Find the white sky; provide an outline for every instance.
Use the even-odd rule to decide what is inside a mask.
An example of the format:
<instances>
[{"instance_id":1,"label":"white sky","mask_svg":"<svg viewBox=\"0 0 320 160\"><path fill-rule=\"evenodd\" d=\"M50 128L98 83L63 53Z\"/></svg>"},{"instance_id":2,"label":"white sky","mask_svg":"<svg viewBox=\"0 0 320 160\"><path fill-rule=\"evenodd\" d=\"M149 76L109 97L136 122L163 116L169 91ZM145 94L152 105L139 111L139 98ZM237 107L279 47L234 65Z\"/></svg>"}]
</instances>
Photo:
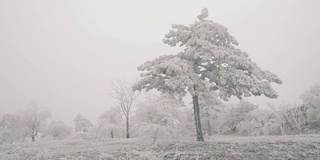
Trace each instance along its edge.
<instances>
[{"instance_id":1,"label":"white sky","mask_svg":"<svg viewBox=\"0 0 320 160\"><path fill-rule=\"evenodd\" d=\"M35 100L52 112L53 120L61 120L73 125L72 121L78 112L96 123L98 116L114 105L114 100L108 95L111 91L111 79L133 79L138 74L136 67L146 61L151 60L163 54L173 54L179 52L183 48L172 48L162 43L162 38L171 28L171 23L188 25L194 22L204 6L209 9L209 18L227 27L240 43L239 48L247 52L251 58L262 68L274 72L284 81L283 85L274 85L280 96L277 100L270 100L266 98L249 98L254 102L262 105L268 102L277 103L298 103L300 94L306 90L314 83L320 81L320 47L319 43L320 31L320 1L316 0L263 0L199 0L195 1L179 0L163 0L159 1L145 0L126 1L116 0L98 0L94 1L68 0L58 0L54 1L44 0L0 0L0 116L25 108L31 100Z\"/></svg>"}]
</instances>

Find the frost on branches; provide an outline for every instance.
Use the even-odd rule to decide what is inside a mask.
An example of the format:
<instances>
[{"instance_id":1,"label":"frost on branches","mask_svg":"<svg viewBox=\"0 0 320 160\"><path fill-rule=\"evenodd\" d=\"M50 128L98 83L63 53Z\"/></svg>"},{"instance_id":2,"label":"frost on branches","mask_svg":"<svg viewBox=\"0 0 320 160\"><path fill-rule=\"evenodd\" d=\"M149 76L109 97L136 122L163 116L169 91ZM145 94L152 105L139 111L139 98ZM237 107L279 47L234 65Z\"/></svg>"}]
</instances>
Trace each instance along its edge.
<instances>
[{"instance_id":1,"label":"frost on branches","mask_svg":"<svg viewBox=\"0 0 320 160\"><path fill-rule=\"evenodd\" d=\"M134 136L139 137L146 140L153 140L154 145L158 139L167 139L176 138L177 135L182 136L179 132L180 127L182 124L181 120L182 118L181 114L178 109L184 108L183 102L179 99L175 97L165 94L161 94L160 96L156 95L151 95L147 96L145 101L139 103L136 112L135 116L132 118L135 123L132 128L133 134Z\"/></svg>"},{"instance_id":2,"label":"frost on branches","mask_svg":"<svg viewBox=\"0 0 320 160\"><path fill-rule=\"evenodd\" d=\"M303 102L307 109L306 111L307 119L307 124L318 128L320 125L320 82L317 83L310 87L310 89L300 96L302 97Z\"/></svg>"},{"instance_id":3,"label":"frost on branches","mask_svg":"<svg viewBox=\"0 0 320 160\"><path fill-rule=\"evenodd\" d=\"M19 112L19 117L21 117L22 123L26 128L27 132L30 134L32 142L35 142L35 140L39 132L41 132L47 125L47 119L51 117L51 113L47 110L45 108L39 107L37 102L32 102L29 108L25 110Z\"/></svg>"},{"instance_id":4,"label":"frost on branches","mask_svg":"<svg viewBox=\"0 0 320 160\"><path fill-rule=\"evenodd\" d=\"M122 128L121 125L123 121L120 108L116 107L113 107L108 111L98 117L99 121L99 125L97 130L97 134L101 140L102 139L108 137L112 138L117 137L121 137Z\"/></svg>"},{"instance_id":5,"label":"frost on branches","mask_svg":"<svg viewBox=\"0 0 320 160\"><path fill-rule=\"evenodd\" d=\"M79 113L75 118L74 121L74 133L75 133L74 137L76 138L87 139L89 138L91 133L94 129L94 127L93 123L86 118L84 117Z\"/></svg>"},{"instance_id":6,"label":"frost on branches","mask_svg":"<svg viewBox=\"0 0 320 160\"><path fill-rule=\"evenodd\" d=\"M199 108L198 95L212 90L217 92L219 97L227 101L231 96L235 96L239 98L251 96L252 95L257 96L264 95L270 98L277 98L278 96L275 90L271 87L270 82L281 84L282 82L277 76L269 71L260 69L249 57L247 53L237 48L238 43L234 37L228 33L227 28L219 24L206 19L209 11L205 8L194 23L189 26L172 24L172 28L163 40L164 43L173 46L179 45L184 47L184 51L175 55L164 55L152 61L148 61L138 67L138 71L143 71L141 78L133 87L134 90L140 90L144 89L148 90L155 89L162 92L183 96L188 92L192 95L197 136L197 141L203 141L200 119Z\"/></svg>"}]
</instances>

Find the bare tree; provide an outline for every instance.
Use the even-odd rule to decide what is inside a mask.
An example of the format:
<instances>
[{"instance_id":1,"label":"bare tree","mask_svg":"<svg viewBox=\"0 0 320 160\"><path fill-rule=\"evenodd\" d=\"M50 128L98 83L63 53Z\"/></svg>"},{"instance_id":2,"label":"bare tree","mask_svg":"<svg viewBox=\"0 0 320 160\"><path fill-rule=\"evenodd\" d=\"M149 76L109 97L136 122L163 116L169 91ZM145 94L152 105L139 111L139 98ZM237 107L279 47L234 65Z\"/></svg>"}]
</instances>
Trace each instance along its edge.
<instances>
[{"instance_id":1,"label":"bare tree","mask_svg":"<svg viewBox=\"0 0 320 160\"><path fill-rule=\"evenodd\" d=\"M112 82L113 86L113 93L111 93L111 96L117 100L117 104L120 108L125 118L126 122L126 138L128 138L130 137L129 132L130 125L129 124L130 112L132 108L133 104L137 99L139 95L139 93L138 92L134 92L132 88L132 84L122 80L117 80Z\"/></svg>"},{"instance_id":2,"label":"bare tree","mask_svg":"<svg viewBox=\"0 0 320 160\"><path fill-rule=\"evenodd\" d=\"M36 102L32 102L29 108L25 110L20 112L20 114L22 118L22 122L27 128L29 133L30 133L32 140L32 142L35 142L35 139L39 131L45 127L46 125L47 119L51 117L51 113L43 108L38 107L38 103Z\"/></svg>"}]
</instances>

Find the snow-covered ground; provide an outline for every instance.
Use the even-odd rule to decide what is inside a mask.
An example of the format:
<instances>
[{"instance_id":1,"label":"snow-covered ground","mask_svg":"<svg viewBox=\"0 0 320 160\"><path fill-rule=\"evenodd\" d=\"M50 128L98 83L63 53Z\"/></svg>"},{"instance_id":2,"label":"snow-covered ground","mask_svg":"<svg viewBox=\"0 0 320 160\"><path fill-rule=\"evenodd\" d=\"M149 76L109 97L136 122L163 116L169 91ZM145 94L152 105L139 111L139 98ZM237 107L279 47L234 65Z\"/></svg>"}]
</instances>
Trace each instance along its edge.
<instances>
[{"instance_id":1,"label":"snow-covered ground","mask_svg":"<svg viewBox=\"0 0 320 160\"><path fill-rule=\"evenodd\" d=\"M296 136L272 136L250 137L220 136L216 136L213 138L207 138L205 142L196 142L192 140L160 140L154 145L152 140L130 139L112 139L104 141L92 140L76 140L54 141L41 141L33 143L10 144L4 144L0 145L0 160L14 160L18 159L29 160L33 159L38 160L54 159L61 160L101 160L124 159L173 159L237 159L241 160L246 159L257 159L261 160L266 159L320 159L320 135L298 135Z\"/></svg>"}]
</instances>

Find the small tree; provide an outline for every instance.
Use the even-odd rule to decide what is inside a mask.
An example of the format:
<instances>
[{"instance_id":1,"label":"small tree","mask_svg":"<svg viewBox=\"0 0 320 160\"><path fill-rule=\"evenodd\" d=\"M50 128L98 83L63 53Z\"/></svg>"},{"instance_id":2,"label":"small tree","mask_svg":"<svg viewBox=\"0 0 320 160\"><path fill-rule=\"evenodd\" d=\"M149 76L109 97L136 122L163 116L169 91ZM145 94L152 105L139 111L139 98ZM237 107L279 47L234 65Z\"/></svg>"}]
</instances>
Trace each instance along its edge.
<instances>
[{"instance_id":1,"label":"small tree","mask_svg":"<svg viewBox=\"0 0 320 160\"><path fill-rule=\"evenodd\" d=\"M134 121L136 122L133 128L135 135L141 138L152 138L154 143L155 143L157 139L161 139L172 138L176 135L177 128L180 123L181 117L179 113L179 108L184 107L184 105L182 101L170 95L163 94L159 96L155 95L146 96L146 100L138 104L138 107L133 118Z\"/></svg>"},{"instance_id":2,"label":"small tree","mask_svg":"<svg viewBox=\"0 0 320 160\"><path fill-rule=\"evenodd\" d=\"M11 144L16 140L21 140L26 134L26 128L20 123L22 122L20 117L16 115L12 114L5 114L0 120L0 143L11 143Z\"/></svg>"},{"instance_id":3,"label":"small tree","mask_svg":"<svg viewBox=\"0 0 320 160\"><path fill-rule=\"evenodd\" d=\"M88 119L84 117L79 113L75 118L74 121L74 131L73 138L78 138L87 140L88 139L93 138L96 129L92 122L88 120Z\"/></svg>"},{"instance_id":4,"label":"small tree","mask_svg":"<svg viewBox=\"0 0 320 160\"><path fill-rule=\"evenodd\" d=\"M286 104L288 105L282 105L281 108L283 109L281 113L281 115L284 121L285 125L285 129L289 129L293 130L297 133L303 133L301 132L305 129L305 125L307 121L306 110L307 108L303 105L299 106L293 105Z\"/></svg>"},{"instance_id":5,"label":"small tree","mask_svg":"<svg viewBox=\"0 0 320 160\"><path fill-rule=\"evenodd\" d=\"M104 137L108 134L106 133L110 133L110 137L113 138L114 138L115 131L118 132L122 129L121 128L120 126L123 121L121 113L121 111L119 108L113 107L115 108L112 108L108 111L98 117L99 120L99 124L97 132L100 136L100 137Z\"/></svg>"},{"instance_id":6,"label":"small tree","mask_svg":"<svg viewBox=\"0 0 320 160\"><path fill-rule=\"evenodd\" d=\"M72 128L64 123L60 121L56 122L57 121L52 121L48 127L47 131L49 135L54 139L52 140L56 140L59 139L59 140L67 138L71 135L72 131Z\"/></svg>"},{"instance_id":7,"label":"small tree","mask_svg":"<svg viewBox=\"0 0 320 160\"><path fill-rule=\"evenodd\" d=\"M28 109L24 110L19 113L23 124L27 129L29 134L31 135L32 142L35 142L35 139L39 132L40 131L45 127L47 123L47 119L51 117L51 113L42 107L43 108L38 107L38 103L36 102L32 102L30 105L30 107Z\"/></svg>"},{"instance_id":8,"label":"small tree","mask_svg":"<svg viewBox=\"0 0 320 160\"><path fill-rule=\"evenodd\" d=\"M94 127L93 123L86 118L84 117L79 113L75 118L74 120L75 126L74 131L75 129L75 133L81 132L85 133L89 133L90 129L94 128Z\"/></svg>"},{"instance_id":9,"label":"small tree","mask_svg":"<svg viewBox=\"0 0 320 160\"><path fill-rule=\"evenodd\" d=\"M211 136L213 131L211 122L212 120L216 120L218 115L217 114L221 112L222 112L223 107L223 103L221 101L215 93L215 92L210 91L212 92L206 93L204 93L199 96L200 115L203 117L203 123L204 121L206 125L204 127L207 131L209 136Z\"/></svg>"},{"instance_id":10,"label":"small tree","mask_svg":"<svg viewBox=\"0 0 320 160\"><path fill-rule=\"evenodd\" d=\"M310 87L311 88L301 95L301 97L302 99L304 104L307 106L309 106L306 112L307 112L308 123L313 123L315 122L319 124L320 126L320 82L317 83Z\"/></svg>"},{"instance_id":11,"label":"small tree","mask_svg":"<svg viewBox=\"0 0 320 160\"><path fill-rule=\"evenodd\" d=\"M222 127L227 127L231 132L235 132L234 133L239 131L239 127L244 126L244 122L245 123L252 121L254 118L250 113L258 108L258 106L251 103L247 101L241 101L236 105L238 106L231 106L227 108L226 117L225 121L222 125ZM253 124L254 121L250 123Z\"/></svg>"},{"instance_id":12,"label":"small tree","mask_svg":"<svg viewBox=\"0 0 320 160\"><path fill-rule=\"evenodd\" d=\"M313 107L318 108L320 108L320 82L317 83L310 87L310 89L306 91L301 96L302 99L304 104L308 104Z\"/></svg>"},{"instance_id":13,"label":"small tree","mask_svg":"<svg viewBox=\"0 0 320 160\"><path fill-rule=\"evenodd\" d=\"M197 141L204 141L201 125L200 116L199 95L203 93L207 93L211 90L215 90L221 99L228 100L231 96L235 96L240 99L243 97L264 95L270 98L278 98L276 91L272 87L270 82L281 84L282 82L276 75L268 71L262 70L249 58L248 54L235 47L239 44L234 37L228 33L227 28L210 20L206 20L208 15L208 11L205 7L199 16L197 21L189 26L181 25L172 25L172 30L164 37L163 42L171 46L175 46L178 44L185 47L184 51L176 55L168 55L162 56L152 61L147 61L137 69L145 72L141 74L141 79L134 85L133 90L140 90L145 89L148 91L155 88L159 91L177 95L183 97L187 92L191 94L193 103L195 124L196 128Z\"/></svg>"},{"instance_id":14,"label":"small tree","mask_svg":"<svg viewBox=\"0 0 320 160\"><path fill-rule=\"evenodd\" d=\"M132 89L132 85L131 84L124 81L119 80L117 81L113 81L113 93L111 94L113 98L114 98L117 100L117 104L121 110L123 115L124 115L126 122L126 138L130 138L129 131L130 126L129 122L130 114L132 107L134 103L137 99L139 95L138 93L133 91Z\"/></svg>"}]
</instances>

